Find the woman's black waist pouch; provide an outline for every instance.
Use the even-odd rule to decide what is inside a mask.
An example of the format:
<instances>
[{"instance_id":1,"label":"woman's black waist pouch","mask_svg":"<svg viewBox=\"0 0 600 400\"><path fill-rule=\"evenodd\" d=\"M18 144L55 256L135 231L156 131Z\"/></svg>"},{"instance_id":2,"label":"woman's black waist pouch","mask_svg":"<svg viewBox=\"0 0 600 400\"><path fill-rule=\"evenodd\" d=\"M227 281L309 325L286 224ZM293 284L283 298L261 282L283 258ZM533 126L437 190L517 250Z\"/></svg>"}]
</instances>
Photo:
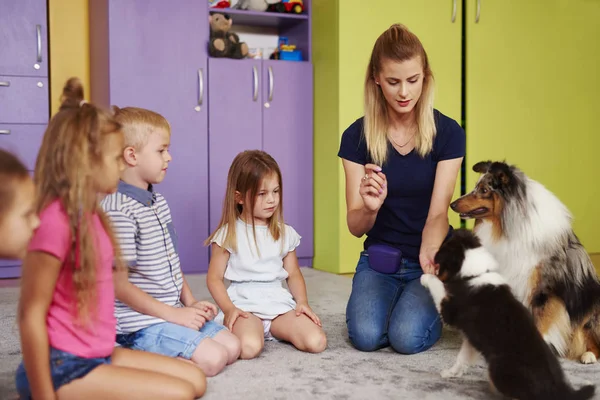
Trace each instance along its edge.
<instances>
[{"instance_id":1,"label":"woman's black waist pouch","mask_svg":"<svg viewBox=\"0 0 600 400\"><path fill-rule=\"evenodd\" d=\"M367 251L369 258L370 267L374 270L381 273L390 274L397 273L401 266L402 251L394 247L382 244L374 244L368 247Z\"/></svg>"}]
</instances>

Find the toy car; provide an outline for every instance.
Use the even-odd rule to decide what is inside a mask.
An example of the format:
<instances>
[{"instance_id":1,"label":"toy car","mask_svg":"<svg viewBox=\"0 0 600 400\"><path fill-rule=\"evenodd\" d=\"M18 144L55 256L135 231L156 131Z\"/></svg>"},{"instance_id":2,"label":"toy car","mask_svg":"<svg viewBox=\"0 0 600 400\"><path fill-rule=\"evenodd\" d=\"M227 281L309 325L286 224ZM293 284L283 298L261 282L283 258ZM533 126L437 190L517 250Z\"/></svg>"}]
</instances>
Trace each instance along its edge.
<instances>
[{"instance_id":1,"label":"toy car","mask_svg":"<svg viewBox=\"0 0 600 400\"><path fill-rule=\"evenodd\" d=\"M267 11L283 12L301 14L304 10L304 5L302 0L282 0L275 4L270 4Z\"/></svg>"}]
</instances>

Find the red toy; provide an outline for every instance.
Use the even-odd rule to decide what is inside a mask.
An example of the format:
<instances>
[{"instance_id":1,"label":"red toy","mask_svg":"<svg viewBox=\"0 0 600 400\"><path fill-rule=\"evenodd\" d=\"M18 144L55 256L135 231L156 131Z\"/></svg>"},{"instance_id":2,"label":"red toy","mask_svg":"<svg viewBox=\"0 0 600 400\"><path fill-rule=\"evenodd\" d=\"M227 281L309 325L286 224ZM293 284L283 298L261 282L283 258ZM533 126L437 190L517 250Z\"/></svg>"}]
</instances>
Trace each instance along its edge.
<instances>
[{"instance_id":1,"label":"red toy","mask_svg":"<svg viewBox=\"0 0 600 400\"><path fill-rule=\"evenodd\" d=\"M283 12L301 14L304 10L304 5L302 0L282 0L275 4L269 5L268 11Z\"/></svg>"},{"instance_id":2,"label":"red toy","mask_svg":"<svg viewBox=\"0 0 600 400\"><path fill-rule=\"evenodd\" d=\"M220 9L226 8L230 8L231 5L229 0L209 0L209 7L212 8L222 8Z\"/></svg>"}]
</instances>

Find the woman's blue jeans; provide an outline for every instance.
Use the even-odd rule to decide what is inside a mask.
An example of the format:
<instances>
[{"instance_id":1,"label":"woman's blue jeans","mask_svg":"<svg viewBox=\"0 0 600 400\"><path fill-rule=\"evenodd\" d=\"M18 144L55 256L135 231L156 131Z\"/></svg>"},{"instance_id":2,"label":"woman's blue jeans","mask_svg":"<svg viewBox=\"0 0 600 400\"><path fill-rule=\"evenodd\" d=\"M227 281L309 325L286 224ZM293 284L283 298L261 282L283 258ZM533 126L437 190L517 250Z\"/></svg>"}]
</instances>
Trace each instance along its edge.
<instances>
[{"instance_id":1,"label":"woman's blue jeans","mask_svg":"<svg viewBox=\"0 0 600 400\"><path fill-rule=\"evenodd\" d=\"M421 285L420 276L424 273L418 262L403 258L398 272L394 274L384 274L371 269L367 252L362 251L353 279L351 296L347 305L346 319L350 342L360 351L374 351L390 345L397 353L412 354L425 351L438 341L441 335L442 327L441 320L428 290Z\"/></svg>"}]
</instances>

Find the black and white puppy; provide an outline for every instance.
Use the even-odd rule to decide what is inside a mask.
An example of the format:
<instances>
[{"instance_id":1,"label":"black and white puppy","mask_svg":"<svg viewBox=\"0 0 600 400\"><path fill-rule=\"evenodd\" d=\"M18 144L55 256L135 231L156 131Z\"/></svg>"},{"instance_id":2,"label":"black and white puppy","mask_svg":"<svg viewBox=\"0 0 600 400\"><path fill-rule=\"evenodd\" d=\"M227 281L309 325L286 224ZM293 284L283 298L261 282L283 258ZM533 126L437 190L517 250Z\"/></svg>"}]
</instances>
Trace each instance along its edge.
<instances>
[{"instance_id":1,"label":"black and white puppy","mask_svg":"<svg viewBox=\"0 0 600 400\"><path fill-rule=\"evenodd\" d=\"M560 363L542 337L535 325L531 314L520 301L515 298L504 278L496 272L497 262L473 233L465 229L459 229L441 247L435 257L435 262L439 267L439 275L424 274L421 278L421 283L428 288L445 323L460 330L463 335L463 342L454 366L442 372L442 377L459 377L481 352L488 365L489 376L492 384L500 393L513 399L526 400L553 400L588 399L594 396L595 386L589 385L575 391L566 381Z\"/></svg>"}]
</instances>

